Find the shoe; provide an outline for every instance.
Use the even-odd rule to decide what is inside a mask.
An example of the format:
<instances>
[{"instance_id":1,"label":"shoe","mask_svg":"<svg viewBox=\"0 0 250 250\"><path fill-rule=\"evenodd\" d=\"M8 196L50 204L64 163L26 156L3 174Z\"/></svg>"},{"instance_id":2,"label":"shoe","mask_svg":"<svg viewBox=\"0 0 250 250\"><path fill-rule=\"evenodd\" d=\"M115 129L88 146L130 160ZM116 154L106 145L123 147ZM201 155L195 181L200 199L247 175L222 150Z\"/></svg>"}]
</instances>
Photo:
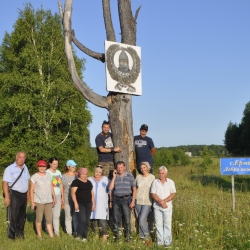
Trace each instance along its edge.
<instances>
[{"instance_id":1,"label":"shoe","mask_svg":"<svg viewBox=\"0 0 250 250\"><path fill-rule=\"evenodd\" d=\"M86 243L84 242L88 241L84 238L82 240L82 242Z\"/></svg>"},{"instance_id":2,"label":"shoe","mask_svg":"<svg viewBox=\"0 0 250 250\"><path fill-rule=\"evenodd\" d=\"M151 241L147 239L146 241L145 239L145 242L146 246L150 246L151 245Z\"/></svg>"}]
</instances>

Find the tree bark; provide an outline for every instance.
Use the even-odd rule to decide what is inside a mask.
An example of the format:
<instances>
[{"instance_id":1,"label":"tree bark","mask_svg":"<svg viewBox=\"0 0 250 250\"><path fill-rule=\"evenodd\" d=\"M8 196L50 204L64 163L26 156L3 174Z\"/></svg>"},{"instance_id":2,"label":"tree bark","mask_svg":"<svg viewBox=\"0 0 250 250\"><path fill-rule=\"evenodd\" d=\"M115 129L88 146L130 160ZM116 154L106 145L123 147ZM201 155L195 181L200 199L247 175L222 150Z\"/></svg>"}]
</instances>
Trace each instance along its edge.
<instances>
[{"instance_id":1,"label":"tree bark","mask_svg":"<svg viewBox=\"0 0 250 250\"><path fill-rule=\"evenodd\" d=\"M65 43L65 51L68 63L69 70L75 87L79 90L86 99L95 105L109 110L109 119L113 136L114 146L118 146L122 147L122 152L115 154L115 163L119 160L124 161L127 167L127 171L135 174L134 155L134 143L132 111L132 95L112 92L109 93L108 97L103 97L95 93L84 84L78 75L75 66L72 50L72 40L82 48L82 51L90 56L103 62L105 61L105 57L101 54L93 51L80 44L74 36L71 27L72 4L72 0L65 0L65 9L63 14L60 2L59 5L60 12L63 20ZM118 8L120 20L121 36L122 43L133 45L136 45L136 21L140 8L137 9L135 17L133 17L131 9L131 0L118 0ZM110 0L102 0L104 21L106 30L107 40L112 41L116 41L116 39L113 27L110 11Z\"/></svg>"}]
</instances>

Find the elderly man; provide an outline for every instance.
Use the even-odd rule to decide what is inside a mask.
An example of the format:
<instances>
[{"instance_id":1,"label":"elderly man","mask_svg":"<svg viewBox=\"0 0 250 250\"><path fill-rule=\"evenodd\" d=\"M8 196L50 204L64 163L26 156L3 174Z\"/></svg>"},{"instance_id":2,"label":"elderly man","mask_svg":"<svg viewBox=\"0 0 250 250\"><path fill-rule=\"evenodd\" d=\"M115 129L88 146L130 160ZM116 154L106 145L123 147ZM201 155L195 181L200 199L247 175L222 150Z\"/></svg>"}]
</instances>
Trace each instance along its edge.
<instances>
[{"instance_id":1,"label":"elderly man","mask_svg":"<svg viewBox=\"0 0 250 250\"><path fill-rule=\"evenodd\" d=\"M174 181L166 177L168 173L166 166L161 166L158 170L158 174L159 178L155 180L152 184L151 189L151 194L154 201L154 212L156 225L157 235L157 244L160 246L164 245L169 246L172 241L171 224L172 226L172 201L176 194L176 190Z\"/></svg>"},{"instance_id":2,"label":"elderly man","mask_svg":"<svg viewBox=\"0 0 250 250\"><path fill-rule=\"evenodd\" d=\"M26 152L21 151L16 154L16 161L5 169L3 177L2 186L3 191L4 195L4 203L7 208L7 212L8 230L7 234L9 238L14 240L17 236L18 237L24 238L24 227L26 219L26 209L28 194L28 182L30 178L29 172L27 167L25 164L26 156Z\"/></svg>"},{"instance_id":3,"label":"elderly man","mask_svg":"<svg viewBox=\"0 0 250 250\"><path fill-rule=\"evenodd\" d=\"M95 140L98 156L98 165L102 165L103 169L103 175L107 177L109 176L110 172L114 170L114 153L118 153L122 151L121 147L114 147L113 144L112 135L109 131L111 130L110 125L108 121L103 121L102 126L102 132L97 135Z\"/></svg>"},{"instance_id":4,"label":"elderly man","mask_svg":"<svg viewBox=\"0 0 250 250\"><path fill-rule=\"evenodd\" d=\"M136 183L133 175L127 172L125 164L123 161L118 161L116 164L116 170L114 170L113 175L112 181L111 181L109 186L109 190L114 190L113 201L115 221L116 236L116 240L120 240L121 230L120 232L121 224L121 220L123 217L124 221L125 232L126 242L130 241L131 231L130 219L131 217L130 209L134 209L135 205L136 191Z\"/></svg>"}]
</instances>

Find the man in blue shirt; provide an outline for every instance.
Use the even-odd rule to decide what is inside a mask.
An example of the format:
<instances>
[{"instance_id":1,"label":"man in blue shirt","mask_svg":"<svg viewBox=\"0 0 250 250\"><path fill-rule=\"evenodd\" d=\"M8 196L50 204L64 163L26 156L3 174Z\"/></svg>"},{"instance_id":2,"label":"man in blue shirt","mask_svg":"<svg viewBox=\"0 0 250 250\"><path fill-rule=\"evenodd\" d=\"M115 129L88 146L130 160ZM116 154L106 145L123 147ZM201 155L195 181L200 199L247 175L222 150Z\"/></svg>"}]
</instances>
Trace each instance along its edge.
<instances>
[{"instance_id":1,"label":"man in blue shirt","mask_svg":"<svg viewBox=\"0 0 250 250\"><path fill-rule=\"evenodd\" d=\"M30 178L29 172L27 167L25 164L26 156L26 152L21 151L16 154L16 161L5 169L3 177L2 185L2 189L4 194L4 203L7 208L7 212L8 230L7 234L9 238L13 240L17 237L24 238L24 227L26 219L26 209L28 196L28 182ZM16 182L13 186L13 184L16 180ZM12 185L12 187L9 191L9 189ZM18 176L20 178L17 180ZM23 171L21 175L22 169Z\"/></svg>"},{"instance_id":2,"label":"man in blue shirt","mask_svg":"<svg viewBox=\"0 0 250 250\"><path fill-rule=\"evenodd\" d=\"M110 172L114 170L114 153L118 153L122 151L121 147L114 147L112 138L112 134L109 132L111 128L110 129L110 125L108 121L103 121L102 126L102 132L97 135L95 140L98 156L98 165L101 165L103 168L103 175L107 177L109 176Z\"/></svg>"},{"instance_id":3,"label":"man in blue shirt","mask_svg":"<svg viewBox=\"0 0 250 250\"><path fill-rule=\"evenodd\" d=\"M131 231L131 227L130 223L131 213L130 209L134 209L135 205L136 191L136 183L134 178L132 174L126 172L126 167L124 161L118 161L116 164L116 170L114 170L113 175L112 181L110 182L109 189L114 191L113 198L113 202L115 221L116 236L116 240L120 240L121 228L121 221L123 217L124 223L126 242L130 241Z\"/></svg>"},{"instance_id":4,"label":"man in blue shirt","mask_svg":"<svg viewBox=\"0 0 250 250\"><path fill-rule=\"evenodd\" d=\"M140 128L140 135L134 136L134 140L136 157L136 163L138 172L141 174L140 167L141 162L147 162L149 163L151 167L151 171L150 171L152 174L153 164L153 157L156 151L153 141L151 138L146 136L148 131L148 127L146 124L142 124Z\"/></svg>"}]
</instances>

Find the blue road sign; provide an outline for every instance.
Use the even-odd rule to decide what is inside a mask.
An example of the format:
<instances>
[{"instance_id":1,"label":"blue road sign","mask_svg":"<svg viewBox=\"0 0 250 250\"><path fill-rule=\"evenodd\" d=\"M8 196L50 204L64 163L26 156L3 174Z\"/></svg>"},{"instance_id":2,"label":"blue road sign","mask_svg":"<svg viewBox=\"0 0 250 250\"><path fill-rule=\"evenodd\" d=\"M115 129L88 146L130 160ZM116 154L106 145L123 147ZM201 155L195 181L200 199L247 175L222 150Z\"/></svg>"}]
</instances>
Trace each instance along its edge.
<instances>
[{"instance_id":1,"label":"blue road sign","mask_svg":"<svg viewBox=\"0 0 250 250\"><path fill-rule=\"evenodd\" d=\"M221 158L220 161L220 170L222 175L250 175L250 158Z\"/></svg>"}]
</instances>

